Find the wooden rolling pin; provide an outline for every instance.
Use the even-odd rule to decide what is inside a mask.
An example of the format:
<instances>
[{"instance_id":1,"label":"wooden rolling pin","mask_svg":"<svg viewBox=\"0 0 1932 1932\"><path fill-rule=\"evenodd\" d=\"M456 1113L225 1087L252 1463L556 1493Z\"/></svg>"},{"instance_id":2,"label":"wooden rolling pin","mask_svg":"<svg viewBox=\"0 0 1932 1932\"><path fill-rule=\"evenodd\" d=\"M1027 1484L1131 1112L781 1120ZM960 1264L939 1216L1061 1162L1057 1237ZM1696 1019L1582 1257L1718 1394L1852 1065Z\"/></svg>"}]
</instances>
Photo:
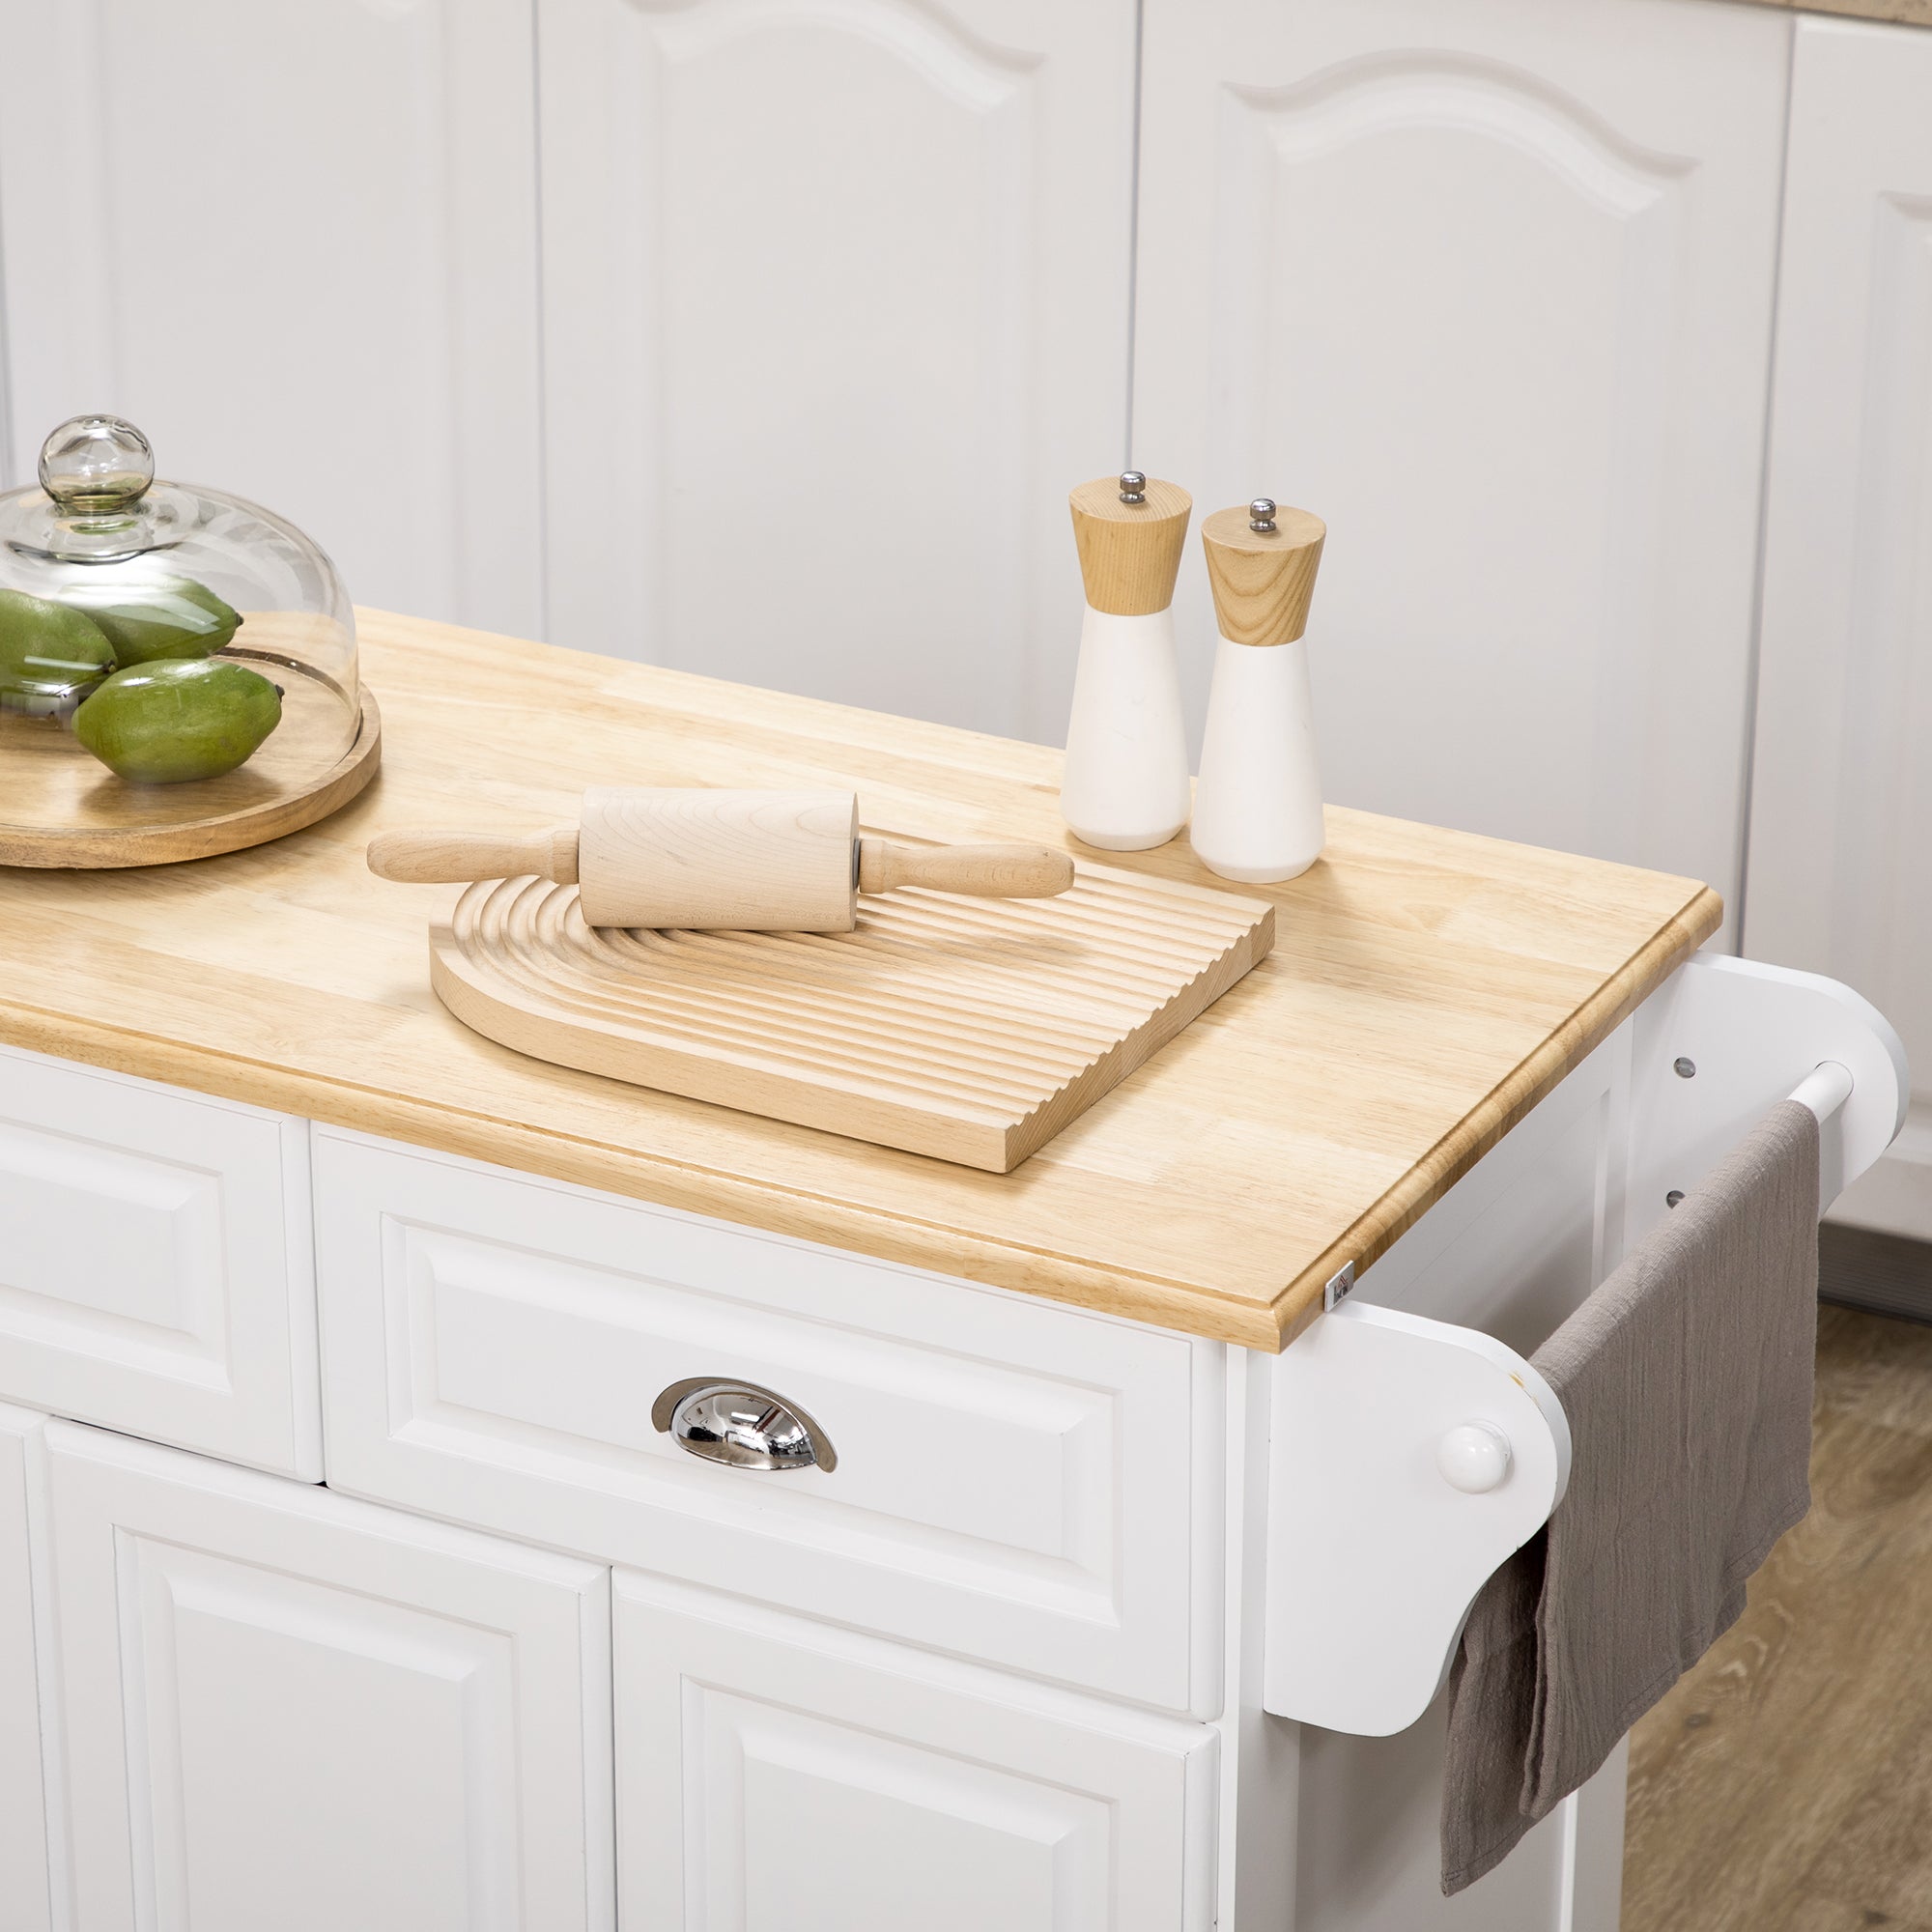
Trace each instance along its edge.
<instances>
[{"instance_id":1,"label":"wooden rolling pin","mask_svg":"<svg viewBox=\"0 0 1932 1932\"><path fill-rule=\"evenodd\" d=\"M911 886L988 897L1051 897L1073 883L1072 860L1051 847L1014 844L910 847L858 836L858 800L852 791L593 788L583 794L580 823L519 838L459 832L394 831L378 835L368 845L368 867L381 877L399 882L458 882L534 875L579 887L583 918L593 926L831 932L853 930L859 895Z\"/></svg>"}]
</instances>

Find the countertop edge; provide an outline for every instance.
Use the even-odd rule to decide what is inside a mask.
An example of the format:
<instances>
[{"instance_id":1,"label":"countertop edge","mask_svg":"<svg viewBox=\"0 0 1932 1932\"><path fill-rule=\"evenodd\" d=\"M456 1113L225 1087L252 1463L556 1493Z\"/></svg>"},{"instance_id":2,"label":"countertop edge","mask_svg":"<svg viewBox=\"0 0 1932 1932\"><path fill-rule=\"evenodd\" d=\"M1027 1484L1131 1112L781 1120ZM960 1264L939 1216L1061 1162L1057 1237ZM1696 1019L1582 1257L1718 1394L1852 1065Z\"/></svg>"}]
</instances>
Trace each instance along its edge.
<instances>
[{"instance_id":1,"label":"countertop edge","mask_svg":"<svg viewBox=\"0 0 1932 1932\"><path fill-rule=\"evenodd\" d=\"M1684 961L1721 926L1724 910L1720 895L1701 885L1685 905L1587 999L1469 1115L1437 1144L1321 1257L1285 1288L1272 1304L1276 1339L1268 1346L1277 1352L1307 1328L1321 1313L1325 1284L1350 1260L1362 1271L1378 1259L1547 1095Z\"/></svg>"},{"instance_id":2,"label":"countertop edge","mask_svg":"<svg viewBox=\"0 0 1932 1932\"><path fill-rule=\"evenodd\" d=\"M1718 929L1724 912L1719 895L1703 886L1466 1118L1270 1303L1217 1296L1205 1284L1134 1276L1052 1254L721 1173L409 1100L68 1015L0 1001L0 1042L245 1104L716 1220L739 1220L759 1230L944 1275L1150 1323L1183 1335L1278 1353L1320 1314L1323 1285L1347 1260L1365 1269L1595 1048L1666 976Z\"/></svg>"},{"instance_id":3,"label":"countertop edge","mask_svg":"<svg viewBox=\"0 0 1932 1932\"><path fill-rule=\"evenodd\" d=\"M1274 1352L1283 1345L1270 1304L1218 1298L1206 1286L1090 1266L1043 1250L1011 1244L656 1156L648 1156L345 1085L297 1071L20 1005L0 1002L0 1043L116 1073L162 1082L207 1097L234 1101L628 1199L856 1253L872 1259L1146 1322L1179 1334Z\"/></svg>"}]
</instances>

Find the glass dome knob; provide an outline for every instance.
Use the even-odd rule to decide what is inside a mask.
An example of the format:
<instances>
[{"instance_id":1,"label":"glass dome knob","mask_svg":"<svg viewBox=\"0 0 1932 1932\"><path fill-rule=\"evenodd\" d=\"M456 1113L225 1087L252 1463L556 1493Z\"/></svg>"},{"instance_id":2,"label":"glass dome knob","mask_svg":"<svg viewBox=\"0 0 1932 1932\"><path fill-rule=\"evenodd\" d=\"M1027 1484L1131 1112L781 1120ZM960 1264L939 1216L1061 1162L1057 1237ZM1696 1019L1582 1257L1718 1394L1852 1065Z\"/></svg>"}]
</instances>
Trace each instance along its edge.
<instances>
[{"instance_id":1,"label":"glass dome knob","mask_svg":"<svg viewBox=\"0 0 1932 1932\"><path fill-rule=\"evenodd\" d=\"M153 449L144 434L130 422L109 414L88 414L70 419L52 432L42 446L38 472L43 489L64 511L96 514L123 509L139 499L155 479Z\"/></svg>"}]
</instances>

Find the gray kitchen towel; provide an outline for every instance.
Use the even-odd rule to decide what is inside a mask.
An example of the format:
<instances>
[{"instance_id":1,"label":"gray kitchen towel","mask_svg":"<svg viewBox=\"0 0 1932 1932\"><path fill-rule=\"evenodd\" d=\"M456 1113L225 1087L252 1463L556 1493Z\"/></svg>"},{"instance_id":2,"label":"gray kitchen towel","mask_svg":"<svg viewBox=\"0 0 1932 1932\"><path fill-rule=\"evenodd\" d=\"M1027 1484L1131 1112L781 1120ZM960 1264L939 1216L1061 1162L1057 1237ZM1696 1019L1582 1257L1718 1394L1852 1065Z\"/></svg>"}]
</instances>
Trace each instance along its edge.
<instances>
[{"instance_id":1,"label":"gray kitchen towel","mask_svg":"<svg viewBox=\"0 0 1932 1932\"><path fill-rule=\"evenodd\" d=\"M1533 1362L1560 1399L1571 1427L1574 1459L1567 1492L1548 1523L1488 1580L1472 1607L1452 1671L1441 1829L1442 1891L1453 1894L1494 1867L1527 1831L1595 1772L1627 1731L1742 1613L1746 1580L1806 1509L1816 1313L1819 1122L1801 1102L1780 1102L1534 1355Z\"/></svg>"}]
</instances>

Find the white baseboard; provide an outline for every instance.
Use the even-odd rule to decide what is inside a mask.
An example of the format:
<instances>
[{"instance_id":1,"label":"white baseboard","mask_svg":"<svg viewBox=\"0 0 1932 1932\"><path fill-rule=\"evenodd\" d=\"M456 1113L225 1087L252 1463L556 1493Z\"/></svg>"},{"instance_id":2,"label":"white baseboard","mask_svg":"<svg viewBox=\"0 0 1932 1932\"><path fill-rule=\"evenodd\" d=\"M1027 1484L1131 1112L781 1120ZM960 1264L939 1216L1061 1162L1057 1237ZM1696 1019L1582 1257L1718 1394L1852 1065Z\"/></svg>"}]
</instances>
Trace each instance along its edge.
<instances>
[{"instance_id":1,"label":"white baseboard","mask_svg":"<svg viewBox=\"0 0 1932 1932\"><path fill-rule=\"evenodd\" d=\"M1898 1137L1876 1164L1841 1194L1825 1218L1833 1222L1932 1242L1932 1101L1915 1098Z\"/></svg>"}]
</instances>

